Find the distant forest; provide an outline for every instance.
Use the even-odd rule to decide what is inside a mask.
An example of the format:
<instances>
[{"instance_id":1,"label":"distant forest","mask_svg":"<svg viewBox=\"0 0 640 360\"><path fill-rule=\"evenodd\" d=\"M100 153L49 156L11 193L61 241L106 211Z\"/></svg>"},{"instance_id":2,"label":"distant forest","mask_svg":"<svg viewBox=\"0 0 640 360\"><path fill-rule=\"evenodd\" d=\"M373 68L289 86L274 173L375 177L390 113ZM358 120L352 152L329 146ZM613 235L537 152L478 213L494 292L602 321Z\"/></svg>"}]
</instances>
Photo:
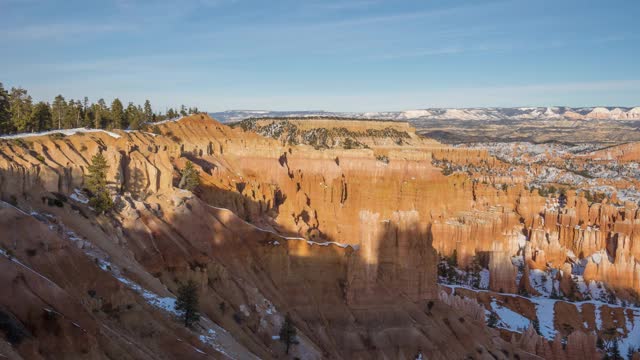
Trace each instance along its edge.
<instances>
[{"instance_id":1,"label":"distant forest","mask_svg":"<svg viewBox=\"0 0 640 360\"><path fill-rule=\"evenodd\" d=\"M116 97L109 106L102 98L95 103L90 103L86 96L81 100L66 99L61 95L56 96L52 103L42 101L35 103L25 89L12 87L9 91L5 90L2 83L0 83L0 135L9 134L86 127L111 130L112 129L139 129L145 124L192 114L199 112L197 108L181 106L177 109L169 108L165 114L154 112L151 103L147 99L142 106L130 102L125 106L121 100Z\"/></svg>"}]
</instances>

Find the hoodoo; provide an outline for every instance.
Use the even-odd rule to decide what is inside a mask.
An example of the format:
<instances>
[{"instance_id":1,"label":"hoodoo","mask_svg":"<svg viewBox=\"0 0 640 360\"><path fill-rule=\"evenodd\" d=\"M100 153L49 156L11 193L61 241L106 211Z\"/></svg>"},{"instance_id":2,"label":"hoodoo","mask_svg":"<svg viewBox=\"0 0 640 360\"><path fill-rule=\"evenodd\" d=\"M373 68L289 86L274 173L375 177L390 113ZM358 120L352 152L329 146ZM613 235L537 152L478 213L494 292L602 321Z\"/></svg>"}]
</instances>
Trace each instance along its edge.
<instances>
[{"instance_id":1,"label":"hoodoo","mask_svg":"<svg viewBox=\"0 0 640 360\"><path fill-rule=\"evenodd\" d=\"M264 128L285 126L278 120L244 123L229 127L202 113L155 125L155 132L131 131L58 133L7 138L0 144L0 169L2 274L7 288L0 296L3 329L12 345L4 348L14 357L37 358L48 352L80 357L155 358L182 357L279 358L286 345L276 339L288 313L298 336L288 353L299 358L412 358L420 355L443 359L469 356L511 358L594 358L596 339L616 325L621 330L620 345L631 348L637 342L638 310L619 306L621 301L631 304L640 287L635 230L636 206L588 203L584 196L568 191L561 205L551 196L543 196L519 182L498 186L486 182L510 165L481 149L451 147L418 137L408 124L370 121L337 123L311 120L286 121L287 132L265 132ZM102 214L90 206L87 184L92 157L100 152L108 162L106 177L114 208ZM201 319L191 328L182 327L175 305L180 286L192 280L197 286ZM198 171L198 186L191 191L178 188L187 162Z\"/></svg>"}]
</instances>

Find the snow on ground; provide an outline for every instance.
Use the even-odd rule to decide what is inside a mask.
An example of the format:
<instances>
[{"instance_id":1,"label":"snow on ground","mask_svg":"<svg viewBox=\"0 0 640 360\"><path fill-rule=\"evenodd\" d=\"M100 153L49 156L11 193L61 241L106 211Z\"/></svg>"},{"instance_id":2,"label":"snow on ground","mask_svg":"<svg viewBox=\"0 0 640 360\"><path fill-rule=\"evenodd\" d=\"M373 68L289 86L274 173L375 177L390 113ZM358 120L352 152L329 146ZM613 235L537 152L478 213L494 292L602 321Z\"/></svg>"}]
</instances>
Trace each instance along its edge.
<instances>
[{"instance_id":1,"label":"snow on ground","mask_svg":"<svg viewBox=\"0 0 640 360\"><path fill-rule=\"evenodd\" d=\"M83 204L87 204L89 201L89 200L84 194L81 190L76 188L73 193L69 196L71 199L75 201Z\"/></svg>"},{"instance_id":2,"label":"snow on ground","mask_svg":"<svg viewBox=\"0 0 640 360\"><path fill-rule=\"evenodd\" d=\"M599 306L595 306L594 314L596 327L597 330L603 330L602 320L601 311L601 307Z\"/></svg>"},{"instance_id":3,"label":"snow on ground","mask_svg":"<svg viewBox=\"0 0 640 360\"><path fill-rule=\"evenodd\" d=\"M529 272L529 276L530 282L534 289L540 293L545 296L549 296L551 294L554 283L552 279L554 278L554 273L550 274L545 271L537 269L531 269Z\"/></svg>"},{"instance_id":4,"label":"snow on ground","mask_svg":"<svg viewBox=\"0 0 640 360\"><path fill-rule=\"evenodd\" d=\"M227 356L228 356L224 349L220 346L216 340L217 336L216 332L212 329L208 329L206 333L202 335L199 336L199 340L204 344L210 345L212 347L221 353Z\"/></svg>"},{"instance_id":5,"label":"snow on ground","mask_svg":"<svg viewBox=\"0 0 640 360\"><path fill-rule=\"evenodd\" d=\"M61 133L67 136L73 135L77 133L91 133L102 132L107 134L117 139L121 137L120 135L113 132L108 131L100 129L75 128L73 129L64 129L47 131L35 133L25 133L10 135L6 135L0 136L0 139L16 139L32 137L39 136L44 136L59 133Z\"/></svg>"},{"instance_id":6,"label":"snow on ground","mask_svg":"<svg viewBox=\"0 0 640 360\"><path fill-rule=\"evenodd\" d=\"M513 331L522 332L528 328L531 322L529 319L517 313L506 307L499 305L495 299L492 299L491 306L492 310L496 313L499 319L497 326L503 328Z\"/></svg>"},{"instance_id":7,"label":"snow on ground","mask_svg":"<svg viewBox=\"0 0 640 360\"><path fill-rule=\"evenodd\" d=\"M626 321L625 325L628 332L626 336L619 342L619 346L622 354L627 354L628 349L632 347L635 349L640 349L640 310L636 309L632 310L633 317L630 318L629 316L625 317Z\"/></svg>"},{"instance_id":8,"label":"snow on ground","mask_svg":"<svg viewBox=\"0 0 640 360\"><path fill-rule=\"evenodd\" d=\"M156 122L149 122L146 124L153 125L159 125L167 123L180 121L184 117L180 117L176 118L168 119Z\"/></svg>"},{"instance_id":9,"label":"snow on ground","mask_svg":"<svg viewBox=\"0 0 640 360\"><path fill-rule=\"evenodd\" d=\"M129 134L130 133L140 133L148 135L155 137L159 135L157 134L140 130L134 130L128 129L123 131Z\"/></svg>"},{"instance_id":10,"label":"snow on ground","mask_svg":"<svg viewBox=\"0 0 640 360\"><path fill-rule=\"evenodd\" d=\"M68 229L59 220L56 224L49 223L48 219L54 216L47 214L42 215L36 212L27 213L9 204L0 201L0 206L14 208L26 215L34 217L35 219L48 225L49 230L54 232L73 243L76 247L80 249L90 258L96 261L99 267L104 271L108 272L116 279L126 286L139 294L152 306L165 311L174 316L179 316L180 312L175 309L176 298L172 296L163 297L145 288L123 275L120 269L109 261L109 256L100 249L79 237L76 233ZM243 349L227 331L205 316L201 316L200 324L204 329L204 333L200 335L200 341L230 358L234 359L251 357L257 359L253 354L242 351L236 351L232 349ZM58 286L47 278L12 257L10 260L26 268L52 284ZM276 310L270 302L267 308L268 313ZM10 258L4 250L0 249L0 254Z\"/></svg>"},{"instance_id":11,"label":"snow on ground","mask_svg":"<svg viewBox=\"0 0 640 360\"><path fill-rule=\"evenodd\" d=\"M603 326L601 313L604 306L607 309L618 308L622 308L627 310L625 327L627 332L625 336L623 331L619 330L620 337L618 339L620 345L620 349L626 354L626 349L631 346L635 348L640 348L640 307L635 307L629 306L625 307L618 305L596 300L585 300L587 301L571 302L582 311L583 304L592 304L595 308L595 316L596 326L598 330L602 330ZM524 298L532 302L536 308L536 315L539 321L541 335L549 340L553 340L555 336L556 331L554 327L555 307L556 302L567 302L567 301L542 297L524 297L520 295L506 293L492 292L503 296ZM462 288L476 292L489 292L491 291L475 289L464 285L459 285L439 284L452 289L454 295L457 288ZM505 316L508 320L508 326L522 324L523 320L505 311ZM496 312L501 319L499 306L494 306L495 299L493 299L491 305L492 309Z\"/></svg>"},{"instance_id":12,"label":"snow on ground","mask_svg":"<svg viewBox=\"0 0 640 360\"><path fill-rule=\"evenodd\" d=\"M483 289L487 289L489 288L490 280L490 272L488 269L484 269L484 267L480 272L480 288Z\"/></svg>"},{"instance_id":13,"label":"snow on ground","mask_svg":"<svg viewBox=\"0 0 640 360\"><path fill-rule=\"evenodd\" d=\"M543 298L531 298L530 300L535 304L536 308L536 315L538 319L540 327L540 332L542 336L548 339L553 339L556 332L554 326L554 317L555 315L554 310L555 304L558 300Z\"/></svg>"}]
</instances>

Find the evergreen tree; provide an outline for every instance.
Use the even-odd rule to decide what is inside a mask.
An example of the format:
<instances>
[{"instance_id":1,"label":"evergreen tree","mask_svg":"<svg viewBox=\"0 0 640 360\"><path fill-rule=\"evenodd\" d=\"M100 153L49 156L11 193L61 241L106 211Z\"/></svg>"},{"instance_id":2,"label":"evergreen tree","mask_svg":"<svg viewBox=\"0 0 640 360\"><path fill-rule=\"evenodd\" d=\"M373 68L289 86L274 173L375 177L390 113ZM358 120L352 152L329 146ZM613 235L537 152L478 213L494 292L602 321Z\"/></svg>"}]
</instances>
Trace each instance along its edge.
<instances>
[{"instance_id":1,"label":"evergreen tree","mask_svg":"<svg viewBox=\"0 0 640 360\"><path fill-rule=\"evenodd\" d=\"M63 124L63 120L66 114L67 103L62 95L57 95L54 100L52 104L52 111L54 120L57 122L57 128L62 130Z\"/></svg>"},{"instance_id":2,"label":"evergreen tree","mask_svg":"<svg viewBox=\"0 0 640 360\"><path fill-rule=\"evenodd\" d=\"M538 319L537 317L533 319L532 324L535 330L538 335L541 335L540 326L540 324Z\"/></svg>"},{"instance_id":3,"label":"evergreen tree","mask_svg":"<svg viewBox=\"0 0 640 360\"><path fill-rule=\"evenodd\" d=\"M71 127L73 127L77 128L81 127L81 123L83 114L83 106L80 100L76 100L78 101L71 101L70 104L70 117L73 122Z\"/></svg>"},{"instance_id":4,"label":"evergreen tree","mask_svg":"<svg viewBox=\"0 0 640 360\"><path fill-rule=\"evenodd\" d=\"M125 115L122 102L117 98L115 98L112 103L111 108L111 113L110 126L107 128L114 129L121 129L125 128Z\"/></svg>"},{"instance_id":5,"label":"evergreen tree","mask_svg":"<svg viewBox=\"0 0 640 360\"><path fill-rule=\"evenodd\" d=\"M30 128L29 123L32 105L32 98L27 93L27 91L21 88L12 88L9 96L13 126L17 131L22 132L26 131L27 128Z\"/></svg>"},{"instance_id":6,"label":"evergreen tree","mask_svg":"<svg viewBox=\"0 0 640 360\"><path fill-rule=\"evenodd\" d=\"M117 129L140 129L144 124L166 119L174 119L180 116L199 113L198 108L181 105L178 112L175 108L170 108L165 115L153 112L151 102L147 99L142 106L130 103L126 109L118 98L114 99L110 108L102 98L95 105L85 96L78 100L66 99L60 94L55 97L50 106L45 102L33 105L33 100L23 88L12 88L8 92L0 82L0 134L5 134L17 132L27 132L71 128L87 127ZM48 114L44 108L45 104L50 108Z\"/></svg>"},{"instance_id":7,"label":"evergreen tree","mask_svg":"<svg viewBox=\"0 0 640 360\"><path fill-rule=\"evenodd\" d=\"M113 203L107 188L107 182L106 178L108 169L109 167L105 158L102 153L98 153L93 156L92 161L88 168L88 174L86 178L86 187L91 193L89 204L99 213L102 213L109 210L113 207Z\"/></svg>"},{"instance_id":8,"label":"evergreen tree","mask_svg":"<svg viewBox=\"0 0 640 360\"><path fill-rule=\"evenodd\" d=\"M102 116L103 112L100 107L99 104L93 104L92 106L93 120L93 127L97 129L99 129L103 128L103 118Z\"/></svg>"},{"instance_id":9,"label":"evergreen tree","mask_svg":"<svg viewBox=\"0 0 640 360\"><path fill-rule=\"evenodd\" d=\"M110 111L106 104L105 100L101 98L95 106L94 117L94 126L99 129L103 129L107 126L108 120L108 115Z\"/></svg>"},{"instance_id":10,"label":"evergreen tree","mask_svg":"<svg viewBox=\"0 0 640 360\"><path fill-rule=\"evenodd\" d=\"M199 173L194 167L192 161L187 161L184 168L181 173L181 179L179 183L179 188L191 191L194 191L200 183Z\"/></svg>"},{"instance_id":11,"label":"evergreen tree","mask_svg":"<svg viewBox=\"0 0 640 360\"><path fill-rule=\"evenodd\" d=\"M480 272L482 271L482 267L479 262L477 258L478 257L473 257L468 273L470 278L470 285L475 288L480 288L481 283L481 279Z\"/></svg>"},{"instance_id":12,"label":"evergreen tree","mask_svg":"<svg viewBox=\"0 0 640 360\"><path fill-rule=\"evenodd\" d=\"M571 275L570 280L570 285L569 294L567 294L567 298L571 301L578 301L581 294L577 283L575 279Z\"/></svg>"},{"instance_id":13,"label":"evergreen tree","mask_svg":"<svg viewBox=\"0 0 640 360\"><path fill-rule=\"evenodd\" d=\"M498 322L498 318L496 313L492 311L489 315L487 322L487 326L494 328L496 327Z\"/></svg>"},{"instance_id":14,"label":"evergreen tree","mask_svg":"<svg viewBox=\"0 0 640 360\"><path fill-rule=\"evenodd\" d=\"M26 129L26 131L42 131L51 128L52 120L52 115L50 110L49 105L43 102L40 102L34 106L31 113L30 118L29 125L33 128L29 129Z\"/></svg>"},{"instance_id":15,"label":"evergreen tree","mask_svg":"<svg viewBox=\"0 0 640 360\"><path fill-rule=\"evenodd\" d=\"M153 119L154 114L153 113L150 101L147 99L144 104L144 118L145 122L151 122Z\"/></svg>"},{"instance_id":16,"label":"evergreen tree","mask_svg":"<svg viewBox=\"0 0 640 360\"><path fill-rule=\"evenodd\" d=\"M185 327L190 327L200 319L198 300L198 291L197 284L191 280L186 284L180 286L178 290L178 294L175 305L175 309L181 313L181 318L183 319Z\"/></svg>"},{"instance_id":17,"label":"evergreen tree","mask_svg":"<svg viewBox=\"0 0 640 360\"><path fill-rule=\"evenodd\" d=\"M623 360L619 347L618 341L617 339L613 339L613 340L607 355L607 359L616 360Z\"/></svg>"},{"instance_id":18,"label":"evergreen tree","mask_svg":"<svg viewBox=\"0 0 640 360\"><path fill-rule=\"evenodd\" d=\"M452 254L448 259L448 265L452 267L456 267L458 266L457 255L457 249L454 249Z\"/></svg>"},{"instance_id":19,"label":"evergreen tree","mask_svg":"<svg viewBox=\"0 0 640 360\"><path fill-rule=\"evenodd\" d=\"M85 96L83 99L83 104L82 118L83 116L82 125L84 127L89 127L93 125L92 116L91 117L93 108L90 106L88 97Z\"/></svg>"},{"instance_id":20,"label":"evergreen tree","mask_svg":"<svg viewBox=\"0 0 640 360\"><path fill-rule=\"evenodd\" d=\"M11 117L11 107L10 103L9 94L4 88L0 81L0 134L5 134L10 133L14 131L14 129Z\"/></svg>"},{"instance_id":21,"label":"evergreen tree","mask_svg":"<svg viewBox=\"0 0 640 360\"><path fill-rule=\"evenodd\" d=\"M289 313L287 313L285 317L284 321L279 333L280 339L286 346L286 354L290 353L289 352L290 346L298 343L297 338L297 331L293 324Z\"/></svg>"},{"instance_id":22,"label":"evergreen tree","mask_svg":"<svg viewBox=\"0 0 640 360\"><path fill-rule=\"evenodd\" d=\"M131 102L130 102L126 110L126 121L129 125L130 130L138 130L142 124L142 118L141 120L142 115L138 108Z\"/></svg>"},{"instance_id":23,"label":"evergreen tree","mask_svg":"<svg viewBox=\"0 0 640 360\"><path fill-rule=\"evenodd\" d=\"M566 206L567 202L567 198L565 190L561 190L560 194L558 198L558 203L560 208L564 208Z\"/></svg>"}]
</instances>

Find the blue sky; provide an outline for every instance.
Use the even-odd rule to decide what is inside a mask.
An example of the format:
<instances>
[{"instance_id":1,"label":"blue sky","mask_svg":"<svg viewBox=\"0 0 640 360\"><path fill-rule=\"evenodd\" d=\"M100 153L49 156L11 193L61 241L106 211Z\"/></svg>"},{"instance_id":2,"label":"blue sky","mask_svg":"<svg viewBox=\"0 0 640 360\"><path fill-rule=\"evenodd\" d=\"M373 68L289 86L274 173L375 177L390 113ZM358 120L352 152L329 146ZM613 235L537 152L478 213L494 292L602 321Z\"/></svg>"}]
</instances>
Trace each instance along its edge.
<instances>
[{"instance_id":1,"label":"blue sky","mask_svg":"<svg viewBox=\"0 0 640 360\"><path fill-rule=\"evenodd\" d=\"M640 1L532 0L465 1L461 0L191 0L104 0L100 1L0 0L0 80L6 87L23 86L37 99L50 101L58 92L70 98L111 99L116 96L126 101L143 102L147 97L159 108L183 103L211 111L242 109L358 111L402 110L431 107L640 105L640 28L636 17L640 12Z\"/></svg>"}]
</instances>

